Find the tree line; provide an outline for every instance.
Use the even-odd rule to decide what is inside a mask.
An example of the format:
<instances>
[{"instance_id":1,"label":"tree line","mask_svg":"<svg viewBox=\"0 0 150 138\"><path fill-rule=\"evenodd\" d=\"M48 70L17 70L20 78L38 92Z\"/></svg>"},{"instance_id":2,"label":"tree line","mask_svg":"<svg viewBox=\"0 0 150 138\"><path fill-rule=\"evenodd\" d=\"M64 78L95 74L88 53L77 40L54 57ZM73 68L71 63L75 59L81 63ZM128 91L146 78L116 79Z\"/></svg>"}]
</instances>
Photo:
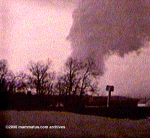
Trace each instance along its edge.
<instances>
[{"instance_id":1,"label":"tree line","mask_svg":"<svg viewBox=\"0 0 150 138\"><path fill-rule=\"evenodd\" d=\"M76 103L77 104L81 104L82 98L85 93L97 93L98 89L98 84L97 79L100 74L99 70L96 67L96 65L94 61L90 58L86 59L84 62L75 58L68 58L68 59L65 63L63 68L61 72L57 73L53 71L51 71L52 66L52 62L48 59L46 63L42 61L37 61L39 62L30 61L27 66L28 70L28 74L27 72L22 72L16 75L13 72L9 70L7 60L4 59L0 60L0 92L3 93L9 92L9 93L13 94L18 92L25 93L28 91L35 91L37 96L43 95L47 95L51 96L58 95L61 97L65 98L66 104L67 105L71 104L70 103L70 98L67 97L72 97ZM76 96L77 98L78 96L78 101L76 101Z\"/></svg>"}]
</instances>

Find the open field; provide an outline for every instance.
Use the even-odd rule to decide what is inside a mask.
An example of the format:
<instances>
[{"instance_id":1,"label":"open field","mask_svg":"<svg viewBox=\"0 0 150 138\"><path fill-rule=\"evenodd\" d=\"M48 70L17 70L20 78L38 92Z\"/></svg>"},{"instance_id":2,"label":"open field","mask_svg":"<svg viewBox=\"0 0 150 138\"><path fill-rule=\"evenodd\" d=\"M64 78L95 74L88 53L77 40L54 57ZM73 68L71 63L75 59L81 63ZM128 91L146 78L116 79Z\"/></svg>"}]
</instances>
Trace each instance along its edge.
<instances>
[{"instance_id":1,"label":"open field","mask_svg":"<svg viewBox=\"0 0 150 138\"><path fill-rule=\"evenodd\" d=\"M95 137L111 137L117 137L121 138L124 137L141 137L146 138L150 137L150 120L146 119L137 120L123 119L109 118L97 116L83 115L72 113L67 112L45 111L14 111L10 110L12 111L1 111L1 123L1 132L4 131L4 135L8 137L62 137ZM11 129L4 129L6 125L28 126L65 126L65 129Z\"/></svg>"}]
</instances>

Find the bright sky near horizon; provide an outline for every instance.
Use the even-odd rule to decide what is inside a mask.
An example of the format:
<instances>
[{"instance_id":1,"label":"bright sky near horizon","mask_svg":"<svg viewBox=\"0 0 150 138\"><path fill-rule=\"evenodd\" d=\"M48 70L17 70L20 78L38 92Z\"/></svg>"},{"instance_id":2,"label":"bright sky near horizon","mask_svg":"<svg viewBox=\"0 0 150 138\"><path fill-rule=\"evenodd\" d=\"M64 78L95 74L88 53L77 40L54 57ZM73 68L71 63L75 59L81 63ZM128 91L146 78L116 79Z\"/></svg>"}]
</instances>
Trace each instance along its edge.
<instances>
[{"instance_id":1,"label":"bright sky near horizon","mask_svg":"<svg viewBox=\"0 0 150 138\"><path fill-rule=\"evenodd\" d=\"M65 61L68 56L69 56L71 52L70 43L66 39L72 24L72 12L74 8L71 3L67 3L70 5L64 5L64 6L60 3L53 3L44 1L24 0L16 1L18 0L13 0L11 1L7 1L2 3L1 8L2 12L1 19L1 42L1 47L0 51L1 55L0 59L4 58L8 60L10 68L15 72L22 71L28 63L31 60L35 61L40 60L45 60L49 57L53 62L54 68L57 69L62 65L62 61Z\"/></svg>"},{"instance_id":2,"label":"bright sky near horizon","mask_svg":"<svg viewBox=\"0 0 150 138\"><path fill-rule=\"evenodd\" d=\"M49 57L53 62L53 70L59 70L62 66L65 60L70 56L72 51L70 42L66 40L67 35L68 35L73 22L72 17L72 13L75 8L75 0L40 0L1 0L0 7L0 46L0 59L7 59L9 64L10 69L16 72L22 71L26 69L26 66L29 62L31 60L35 61L40 60L45 60ZM101 91L104 95L105 91L105 86L108 84L115 86L115 95L120 94L137 97L139 96L143 97L150 96L150 84L149 86L150 78L150 47L146 48L143 48L141 54L137 55L133 53L127 55L123 58L117 57L116 55L110 56L106 63L106 70L104 76L100 78Z\"/></svg>"}]
</instances>

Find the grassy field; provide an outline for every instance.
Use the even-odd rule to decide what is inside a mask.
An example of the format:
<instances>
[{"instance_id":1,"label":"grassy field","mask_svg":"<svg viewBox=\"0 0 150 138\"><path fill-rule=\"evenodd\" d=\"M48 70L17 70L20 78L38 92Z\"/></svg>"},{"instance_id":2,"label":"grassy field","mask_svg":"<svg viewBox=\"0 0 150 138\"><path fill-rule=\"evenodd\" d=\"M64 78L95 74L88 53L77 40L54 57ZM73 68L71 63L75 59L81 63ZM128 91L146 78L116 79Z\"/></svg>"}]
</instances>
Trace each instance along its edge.
<instances>
[{"instance_id":1,"label":"grassy field","mask_svg":"<svg viewBox=\"0 0 150 138\"><path fill-rule=\"evenodd\" d=\"M84 137L90 137L88 138L95 137L111 137L117 137L122 138L127 137L125 138L132 137L141 137L146 138L150 137L150 120L146 119L137 120L123 119L109 118L97 116L83 115L73 113L65 112L43 111L1 111L1 128L7 125L28 126L65 126L65 129L6 129L4 134L8 137L19 137L17 138L24 137L51 137ZM5 131L2 128L1 129L1 131Z\"/></svg>"}]
</instances>

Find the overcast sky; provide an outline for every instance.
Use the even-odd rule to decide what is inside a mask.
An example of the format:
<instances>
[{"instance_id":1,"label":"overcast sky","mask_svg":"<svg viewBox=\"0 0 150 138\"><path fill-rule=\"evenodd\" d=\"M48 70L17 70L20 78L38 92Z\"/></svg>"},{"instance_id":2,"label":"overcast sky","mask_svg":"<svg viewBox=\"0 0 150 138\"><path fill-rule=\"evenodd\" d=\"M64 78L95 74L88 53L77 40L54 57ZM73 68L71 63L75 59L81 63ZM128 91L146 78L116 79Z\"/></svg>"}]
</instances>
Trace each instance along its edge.
<instances>
[{"instance_id":1,"label":"overcast sky","mask_svg":"<svg viewBox=\"0 0 150 138\"><path fill-rule=\"evenodd\" d=\"M72 49L70 41L66 40L73 22L72 15L73 11L76 7L75 3L78 1L72 0L9 0L1 0L0 9L0 45L0 59L7 59L9 64L9 68L15 72L23 71L30 60L36 61L41 60L45 60L49 57L53 62L53 66L54 70L59 71L63 64L66 59L71 55ZM100 83L101 93L106 94L105 88L107 84L114 85L115 89L113 95L124 95L136 97L143 97L150 96L150 48L149 46L146 48L142 48L141 52L138 56L135 52L125 54L124 58L119 56L115 55L110 56L105 62L105 71L103 76L101 76Z\"/></svg>"},{"instance_id":2,"label":"overcast sky","mask_svg":"<svg viewBox=\"0 0 150 138\"><path fill-rule=\"evenodd\" d=\"M68 5L61 2L41 0L18 0L9 0L1 3L1 12L2 10L0 22L1 32L1 39L0 58L4 58L8 59L9 63L11 69L15 71L22 71L27 63L31 60L35 61L40 60L46 60L48 57L52 60L55 67L53 68L58 68L62 65L62 61L63 61L70 55L71 49L69 43L66 39L67 36L72 23L72 12L74 8L73 4L68 2Z\"/></svg>"}]
</instances>

